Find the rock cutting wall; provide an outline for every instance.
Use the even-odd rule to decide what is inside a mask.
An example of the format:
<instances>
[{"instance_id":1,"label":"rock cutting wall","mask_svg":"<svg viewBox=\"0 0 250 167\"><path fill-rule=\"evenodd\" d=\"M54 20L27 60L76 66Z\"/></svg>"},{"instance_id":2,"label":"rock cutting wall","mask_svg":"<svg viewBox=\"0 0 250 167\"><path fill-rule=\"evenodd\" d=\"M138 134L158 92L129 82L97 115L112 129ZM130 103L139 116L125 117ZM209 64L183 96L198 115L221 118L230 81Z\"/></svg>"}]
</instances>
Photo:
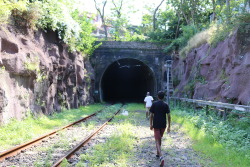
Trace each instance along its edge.
<instances>
[{"instance_id":1,"label":"rock cutting wall","mask_svg":"<svg viewBox=\"0 0 250 167\"><path fill-rule=\"evenodd\" d=\"M91 86L94 82L93 70L89 62L79 53L69 53L67 46L61 43L55 32L29 31L24 34L17 31L20 31L10 26L2 26L0 29L0 123L6 123L12 118L21 119L30 112L36 115L38 113L50 114L55 111L60 111L64 108L76 108L81 105L84 105L93 101L92 96Z\"/></svg>"},{"instance_id":2,"label":"rock cutting wall","mask_svg":"<svg viewBox=\"0 0 250 167\"><path fill-rule=\"evenodd\" d=\"M174 70L173 70L175 85L177 85L174 95L181 97L218 101L230 103L249 105L250 103L250 26L245 26L236 31L228 38L222 42L221 42L214 48L210 47L209 44L205 44L199 47L194 49L187 55L185 59L180 59L175 56L174 61Z\"/></svg>"}]
</instances>

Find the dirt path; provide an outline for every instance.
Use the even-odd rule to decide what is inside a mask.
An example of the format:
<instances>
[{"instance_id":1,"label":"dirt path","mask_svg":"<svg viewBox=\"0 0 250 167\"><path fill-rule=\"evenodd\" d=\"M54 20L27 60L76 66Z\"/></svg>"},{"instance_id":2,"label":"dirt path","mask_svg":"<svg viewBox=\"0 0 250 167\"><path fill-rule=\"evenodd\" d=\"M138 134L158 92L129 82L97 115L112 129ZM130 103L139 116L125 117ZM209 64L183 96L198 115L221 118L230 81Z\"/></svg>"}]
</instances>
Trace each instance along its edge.
<instances>
[{"instance_id":1,"label":"dirt path","mask_svg":"<svg viewBox=\"0 0 250 167\"><path fill-rule=\"evenodd\" d=\"M171 132L172 133L168 134L164 133L163 141L162 146L162 153L165 158L165 167L192 167L209 166L208 161L203 159L198 155L200 153L195 152L191 147L192 142L180 129L180 125L172 123ZM133 132L136 133L138 137L137 142L135 149L136 156L131 160L130 166L150 167L154 167L159 166L159 159L155 158L156 152L155 143L153 133L149 128L149 121L145 119L141 119L137 124L137 129Z\"/></svg>"}]
</instances>

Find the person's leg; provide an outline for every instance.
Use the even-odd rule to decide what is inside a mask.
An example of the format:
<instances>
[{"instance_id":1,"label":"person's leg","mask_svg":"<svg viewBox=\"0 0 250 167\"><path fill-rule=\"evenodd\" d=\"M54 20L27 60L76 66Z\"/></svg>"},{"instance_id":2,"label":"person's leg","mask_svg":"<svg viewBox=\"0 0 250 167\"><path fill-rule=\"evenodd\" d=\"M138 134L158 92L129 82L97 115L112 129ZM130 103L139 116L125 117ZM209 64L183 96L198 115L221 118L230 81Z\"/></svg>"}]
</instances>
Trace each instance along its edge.
<instances>
[{"instance_id":1,"label":"person's leg","mask_svg":"<svg viewBox=\"0 0 250 167\"><path fill-rule=\"evenodd\" d=\"M160 144L161 142L161 138L160 129L154 129L155 142L156 146L157 154L160 158L161 155L162 157Z\"/></svg>"},{"instance_id":2,"label":"person's leg","mask_svg":"<svg viewBox=\"0 0 250 167\"><path fill-rule=\"evenodd\" d=\"M161 128L163 129L158 129L156 133L157 133L155 140L157 152L160 158L160 166L164 166L164 156L163 158L161 150L161 146L162 140L161 142L165 129L166 128Z\"/></svg>"},{"instance_id":3,"label":"person's leg","mask_svg":"<svg viewBox=\"0 0 250 167\"><path fill-rule=\"evenodd\" d=\"M165 128L161 128L160 131L160 137L161 135L160 142L160 147L162 143L162 138L165 131Z\"/></svg>"},{"instance_id":4,"label":"person's leg","mask_svg":"<svg viewBox=\"0 0 250 167\"><path fill-rule=\"evenodd\" d=\"M149 120L151 115L150 111L150 107L148 107L148 118Z\"/></svg>"},{"instance_id":5,"label":"person's leg","mask_svg":"<svg viewBox=\"0 0 250 167\"><path fill-rule=\"evenodd\" d=\"M157 156L158 154L160 158L162 156L161 152L160 141L159 140L155 140L157 152Z\"/></svg>"},{"instance_id":6,"label":"person's leg","mask_svg":"<svg viewBox=\"0 0 250 167\"><path fill-rule=\"evenodd\" d=\"M146 118L149 119L149 109L150 108L146 107Z\"/></svg>"}]
</instances>

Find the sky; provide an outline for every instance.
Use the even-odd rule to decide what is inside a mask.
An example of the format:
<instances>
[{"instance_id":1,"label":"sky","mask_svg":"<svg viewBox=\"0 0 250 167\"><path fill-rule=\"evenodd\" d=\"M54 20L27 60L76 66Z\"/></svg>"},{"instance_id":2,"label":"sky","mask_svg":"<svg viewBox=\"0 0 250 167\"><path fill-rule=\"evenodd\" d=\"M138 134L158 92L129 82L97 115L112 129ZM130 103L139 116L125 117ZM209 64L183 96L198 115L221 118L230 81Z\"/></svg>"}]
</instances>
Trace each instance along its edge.
<instances>
[{"instance_id":1,"label":"sky","mask_svg":"<svg viewBox=\"0 0 250 167\"><path fill-rule=\"evenodd\" d=\"M130 16L130 23L134 25L139 25L141 22L142 15L145 13L147 13L147 11L145 8L146 5L155 8L160 4L161 0L124 0L124 10L126 10L122 13L126 13L129 18ZM94 0L81 0L79 6L85 11L91 12L92 13L96 13L95 5ZM105 8L105 12L107 15L110 14L110 8L113 7L111 0L108 0L107 4ZM161 4L161 9L163 9L166 7L166 3L164 1L162 5ZM96 0L96 1L101 3L103 1L101 0ZM128 12L132 10L136 13Z\"/></svg>"}]
</instances>

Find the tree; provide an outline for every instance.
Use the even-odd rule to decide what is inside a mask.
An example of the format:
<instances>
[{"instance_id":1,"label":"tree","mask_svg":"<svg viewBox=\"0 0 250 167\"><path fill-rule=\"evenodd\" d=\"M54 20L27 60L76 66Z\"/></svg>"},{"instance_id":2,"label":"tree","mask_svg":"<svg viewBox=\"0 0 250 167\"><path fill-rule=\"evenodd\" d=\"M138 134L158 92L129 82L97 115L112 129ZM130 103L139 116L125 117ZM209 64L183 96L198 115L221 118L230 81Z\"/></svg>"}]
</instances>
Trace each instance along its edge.
<instances>
[{"instance_id":1,"label":"tree","mask_svg":"<svg viewBox=\"0 0 250 167\"><path fill-rule=\"evenodd\" d=\"M114 0L112 0L112 3L114 5L115 8L112 9L115 10L116 13L117 13L117 18L120 18L121 17L121 10L123 5L123 0L120 0L118 1L118 5L115 2ZM118 6L118 5L120 5Z\"/></svg>"},{"instance_id":2,"label":"tree","mask_svg":"<svg viewBox=\"0 0 250 167\"><path fill-rule=\"evenodd\" d=\"M153 31L157 30L156 29L156 14L159 9L159 8L162 4L164 1L165 0L162 0L159 5L155 8L153 16Z\"/></svg>"},{"instance_id":3,"label":"tree","mask_svg":"<svg viewBox=\"0 0 250 167\"><path fill-rule=\"evenodd\" d=\"M97 0L94 0L95 4L95 7L99 14L101 18L105 33L105 37L106 41L108 37L107 26L105 20L106 22L105 17L105 7L107 3L107 0L102 1L103 6L102 7L102 11L101 9L98 5L96 1Z\"/></svg>"},{"instance_id":4,"label":"tree","mask_svg":"<svg viewBox=\"0 0 250 167\"><path fill-rule=\"evenodd\" d=\"M127 21L126 18L122 17L122 10L123 4L123 0L119 0L115 2L115 0L112 0L112 4L114 5L114 8L110 9L113 11L112 14L113 18L110 21L111 25L112 25L114 30L110 33L114 36L115 40L120 40L121 35L124 27Z\"/></svg>"},{"instance_id":5,"label":"tree","mask_svg":"<svg viewBox=\"0 0 250 167\"><path fill-rule=\"evenodd\" d=\"M226 0L226 12L227 22L229 25L230 21L231 16L229 15L231 15L230 12L230 0Z\"/></svg>"}]
</instances>

